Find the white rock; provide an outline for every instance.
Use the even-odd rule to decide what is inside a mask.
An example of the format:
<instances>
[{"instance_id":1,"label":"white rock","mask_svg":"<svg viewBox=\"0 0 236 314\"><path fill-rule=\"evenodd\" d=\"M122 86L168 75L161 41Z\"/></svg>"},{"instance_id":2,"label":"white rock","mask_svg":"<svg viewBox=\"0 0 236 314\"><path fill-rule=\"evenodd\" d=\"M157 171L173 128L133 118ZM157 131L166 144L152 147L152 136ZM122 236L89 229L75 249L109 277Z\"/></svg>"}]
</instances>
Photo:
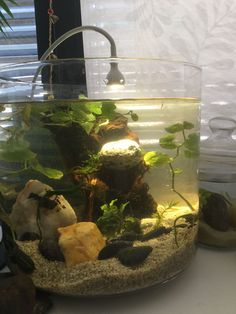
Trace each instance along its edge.
<instances>
[{"instance_id":1,"label":"white rock","mask_svg":"<svg viewBox=\"0 0 236 314\"><path fill-rule=\"evenodd\" d=\"M18 238L20 238L23 234L28 232L33 233L39 234L39 230L36 219L37 215L37 211L39 204L38 200L33 198L29 198L30 194L33 193L39 196L43 197L47 191L52 190L51 187L39 181L35 180L31 180L26 183L24 188L18 195L10 216L11 221ZM71 224L76 223L77 219L76 215L73 209L70 205L62 195L49 197L50 199L55 201L58 204L52 209L47 208L42 206L39 208L40 214L40 226L42 233L42 238L53 238L58 237L58 233L57 229Z\"/></svg>"},{"instance_id":2,"label":"white rock","mask_svg":"<svg viewBox=\"0 0 236 314\"><path fill-rule=\"evenodd\" d=\"M120 169L122 170L130 168L137 165L140 162L141 158L141 149L138 143L132 140L128 139L121 139L123 140L114 141L106 143L103 145L99 153L101 160L101 161L105 167L112 169Z\"/></svg>"}]
</instances>

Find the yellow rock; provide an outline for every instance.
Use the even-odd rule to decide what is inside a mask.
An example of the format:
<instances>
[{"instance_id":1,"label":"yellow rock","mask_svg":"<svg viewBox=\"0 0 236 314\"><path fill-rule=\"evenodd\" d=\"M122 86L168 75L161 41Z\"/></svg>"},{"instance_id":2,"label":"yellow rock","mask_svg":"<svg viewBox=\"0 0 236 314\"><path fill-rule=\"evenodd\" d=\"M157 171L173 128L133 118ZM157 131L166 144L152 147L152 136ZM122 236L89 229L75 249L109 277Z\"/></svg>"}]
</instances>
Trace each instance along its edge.
<instances>
[{"instance_id":1,"label":"yellow rock","mask_svg":"<svg viewBox=\"0 0 236 314\"><path fill-rule=\"evenodd\" d=\"M66 264L69 267L74 266L80 263L88 261L96 260L98 255L101 250L105 245L105 240L103 236L95 224L91 222L81 222L66 227L58 228L58 231L60 235L59 240L59 245L63 254L65 258Z\"/></svg>"}]
</instances>

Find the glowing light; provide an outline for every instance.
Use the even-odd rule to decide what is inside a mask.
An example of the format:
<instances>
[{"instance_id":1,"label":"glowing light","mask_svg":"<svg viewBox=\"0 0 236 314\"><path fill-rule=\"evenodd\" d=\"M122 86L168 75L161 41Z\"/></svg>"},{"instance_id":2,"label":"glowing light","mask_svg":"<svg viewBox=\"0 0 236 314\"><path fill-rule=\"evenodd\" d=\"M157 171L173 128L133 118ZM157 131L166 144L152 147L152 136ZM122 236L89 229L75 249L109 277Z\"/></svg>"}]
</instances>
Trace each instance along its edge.
<instances>
[{"instance_id":1,"label":"glowing light","mask_svg":"<svg viewBox=\"0 0 236 314\"><path fill-rule=\"evenodd\" d=\"M161 105L140 105L130 104L126 103L128 104L119 104L119 109L122 110L135 110L133 111L137 110L139 111L143 110L147 111L145 110L159 110L161 109Z\"/></svg>"},{"instance_id":2,"label":"glowing light","mask_svg":"<svg viewBox=\"0 0 236 314\"><path fill-rule=\"evenodd\" d=\"M118 84L110 84L112 85L107 85L107 91L109 92L110 91L111 92L120 90L124 89L124 85Z\"/></svg>"},{"instance_id":3,"label":"glowing light","mask_svg":"<svg viewBox=\"0 0 236 314\"><path fill-rule=\"evenodd\" d=\"M128 125L130 127L141 127L139 128L148 127L154 127L162 125L164 125L164 122L162 121L155 122L149 121L147 122L129 122Z\"/></svg>"}]
</instances>

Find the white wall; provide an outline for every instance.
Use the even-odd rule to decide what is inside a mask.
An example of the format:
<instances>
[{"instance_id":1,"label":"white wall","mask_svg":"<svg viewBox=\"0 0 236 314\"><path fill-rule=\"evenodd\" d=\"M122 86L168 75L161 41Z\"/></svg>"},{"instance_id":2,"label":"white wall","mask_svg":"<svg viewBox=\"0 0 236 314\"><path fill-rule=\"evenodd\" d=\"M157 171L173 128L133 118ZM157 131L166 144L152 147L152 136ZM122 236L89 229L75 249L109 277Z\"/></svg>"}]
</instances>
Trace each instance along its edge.
<instances>
[{"instance_id":1,"label":"white wall","mask_svg":"<svg viewBox=\"0 0 236 314\"><path fill-rule=\"evenodd\" d=\"M113 36L117 44L119 56L152 57L172 58L192 62L202 66L203 70L202 93L202 134L208 134L207 121L212 117L222 115L236 118L236 4L236 0L122 0L118 1L112 0L82 0L83 24L91 24L104 28ZM109 45L105 39L95 33L87 33L83 33L86 39L85 50L87 56L109 56Z\"/></svg>"}]
</instances>

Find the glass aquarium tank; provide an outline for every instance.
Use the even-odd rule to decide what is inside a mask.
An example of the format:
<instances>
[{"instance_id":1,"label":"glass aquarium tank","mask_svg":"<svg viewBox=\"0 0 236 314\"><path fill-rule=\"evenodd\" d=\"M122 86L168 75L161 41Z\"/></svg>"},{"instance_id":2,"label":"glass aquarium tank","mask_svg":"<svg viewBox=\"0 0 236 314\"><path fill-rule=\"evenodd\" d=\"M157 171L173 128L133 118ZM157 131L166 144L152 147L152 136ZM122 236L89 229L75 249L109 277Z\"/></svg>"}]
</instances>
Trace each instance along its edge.
<instances>
[{"instance_id":1,"label":"glass aquarium tank","mask_svg":"<svg viewBox=\"0 0 236 314\"><path fill-rule=\"evenodd\" d=\"M209 137L201 143L200 162L199 166L200 192L200 201L201 215L199 231L199 243L217 248L236 248L236 141L233 135L236 129L236 121L229 117L220 116L212 118L209 122L209 126L211 133Z\"/></svg>"},{"instance_id":2,"label":"glass aquarium tank","mask_svg":"<svg viewBox=\"0 0 236 314\"><path fill-rule=\"evenodd\" d=\"M1 218L4 222L11 245L18 248L13 262L29 273L36 287L59 294L79 296L109 295L132 291L170 280L186 268L194 256L199 214L197 167L199 146L200 69L192 64L153 59L104 58L100 59L79 59L57 60L11 65L0 70L0 158Z\"/></svg>"}]
</instances>

